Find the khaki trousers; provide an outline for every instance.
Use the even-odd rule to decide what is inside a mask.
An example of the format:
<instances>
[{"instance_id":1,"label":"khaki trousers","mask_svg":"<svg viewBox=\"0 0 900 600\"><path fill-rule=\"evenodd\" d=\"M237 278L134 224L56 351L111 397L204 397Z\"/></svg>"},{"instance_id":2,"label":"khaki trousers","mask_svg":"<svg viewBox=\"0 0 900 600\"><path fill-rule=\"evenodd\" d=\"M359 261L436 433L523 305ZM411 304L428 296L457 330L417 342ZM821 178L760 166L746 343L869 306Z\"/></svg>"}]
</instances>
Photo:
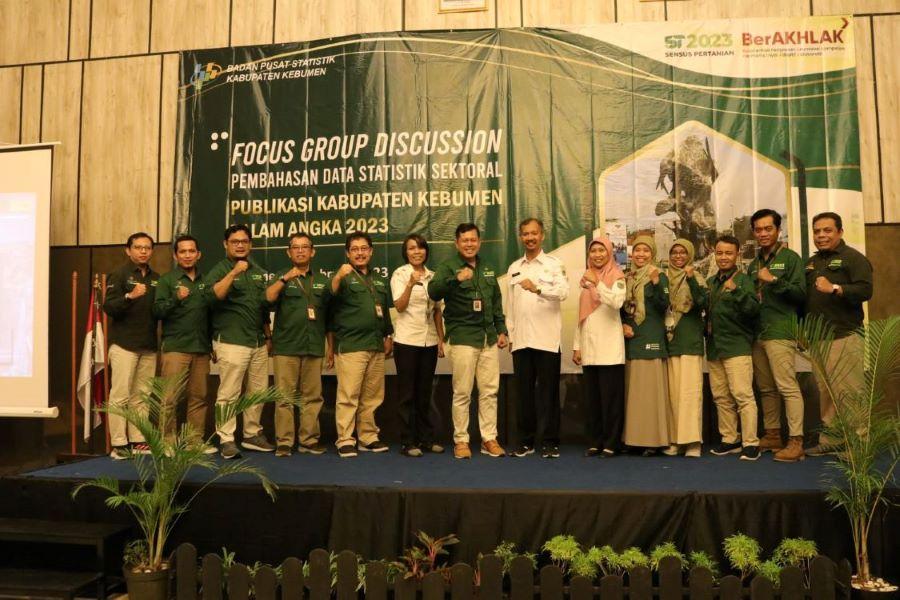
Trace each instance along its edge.
<instances>
[{"instance_id":1,"label":"khaki trousers","mask_svg":"<svg viewBox=\"0 0 900 600\"><path fill-rule=\"evenodd\" d=\"M710 385L717 409L719 431L724 443L735 443L741 440L743 446L758 446L758 434L757 408L752 388L752 356L738 356L732 358L708 361ZM740 422L741 435L738 434L738 418Z\"/></svg>"},{"instance_id":2,"label":"khaki trousers","mask_svg":"<svg viewBox=\"0 0 900 600\"><path fill-rule=\"evenodd\" d=\"M109 403L111 407L130 408L146 416L147 408L141 395L147 392L150 379L155 376L157 356L155 352L134 352L126 350L115 344L109 347L109 361L111 372L111 387L109 397ZM144 437L134 425L126 420L123 416L108 414L108 423L111 446L124 446L130 442L140 443L145 441Z\"/></svg>"},{"instance_id":3,"label":"khaki trousers","mask_svg":"<svg viewBox=\"0 0 900 600\"><path fill-rule=\"evenodd\" d=\"M843 393L860 389L864 384L864 346L862 338L854 334L842 338L834 339L826 363L827 372L835 379L839 380L839 384L833 391L839 400ZM830 424L834 417L836 409L834 399L817 373L816 380L819 393L820 415L823 424ZM829 444L837 442L820 435L819 444Z\"/></svg>"},{"instance_id":4,"label":"khaki trousers","mask_svg":"<svg viewBox=\"0 0 900 600\"><path fill-rule=\"evenodd\" d=\"M478 417L482 442L497 439L497 396L499 388L499 352L496 345L492 344L479 348L463 345L448 345L446 352L451 362L453 395L452 404L452 417L454 428L454 443L469 443L469 410L473 385L477 383L479 393L478 402Z\"/></svg>"},{"instance_id":5,"label":"khaki trousers","mask_svg":"<svg viewBox=\"0 0 900 600\"><path fill-rule=\"evenodd\" d=\"M300 410L299 443L304 446L312 446L319 442L320 430L318 418L323 403L321 374L323 358L313 356L295 356L275 355L273 359L274 365L275 385L282 391L286 398L294 398L299 388L301 405ZM293 446L295 438L295 405L279 402L275 409L275 426L277 445Z\"/></svg>"},{"instance_id":6,"label":"khaki trousers","mask_svg":"<svg viewBox=\"0 0 900 600\"><path fill-rule=\"evenodd\" d=\"M243 382L246 376L246 393L264 391L268 386L268 353L265 344L255 348L213 341L213 346L220 372L220 381L216 399L217 405L230 403L236 401L240 395ZM242 412L244 440L262 433L260 418L263 406L259 404ZM217 425L217 433L221 443L234 441L234 433L236 429L236 417Z\"/></svg>"},{"instance_id":7,"label":"khaki trousers","mask_svg":"<svg viewBox=\"0 0 900 600\"><path fill-rule=\"evenodd\" d=\"M385 357L383 351L359 351L335 354L335 363L337 378L336 419L337 438L336 447L355 443L354 430L360 443L368 445L378 440L379 429L375 422L375 411L384 401L385 381Z\"/></svg>"},{"instance_id":8,"label":"khaki trousers","mask_svg":"<svg viewBox=\"0 0 900 600\"><path fill-rule=\"evenodd\" d=\"M174 378L186 375L185 385L183 391L187 398L187 423L189 427L188 436L198 442L206 439L206 426L208 410L208 404L206 400L207 388L207 378L210 368L210 359L209 354L173 352L163 352L161 356L161 377L166 378ZM180 395L170 394L162 401L165 420L162 428L167 440L172 440L176 433L176 408L181 399Z\"/></svg>"},{"instance_id":9,"label":"khaki trousers","mask_svg":"<svg viewBox=\"0 0 900 600\"><path fill-rule=\"evenodd\" d=\"M781 401L783 397L788 425L789 437L803 436L804 400L796 377L795 364L795 344L787 340L757 340L753 347L753 369L756 383L759 390L765 430L781 430Z\"/></svg>"}]
</instances>

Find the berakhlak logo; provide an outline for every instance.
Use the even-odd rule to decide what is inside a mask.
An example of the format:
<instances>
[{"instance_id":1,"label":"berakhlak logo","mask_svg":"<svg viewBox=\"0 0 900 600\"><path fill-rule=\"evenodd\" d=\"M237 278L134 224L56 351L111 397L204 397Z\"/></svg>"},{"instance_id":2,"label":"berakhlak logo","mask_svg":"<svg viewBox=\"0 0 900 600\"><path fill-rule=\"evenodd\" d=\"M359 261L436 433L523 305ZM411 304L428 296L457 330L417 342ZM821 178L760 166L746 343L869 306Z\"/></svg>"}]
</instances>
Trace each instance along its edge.
<instances>
[{"instance_id":1,"label":"berakhlak logo","mask_svg":"<svg viewBox=\"0 0 900 600\"><path fill-rule=\"evenodd\" d=\"M222 71L222 67L216 63L212 62L204 64L195 64L194 72L191 78L190 83L194 85L198 91L200 90L205 82L215 79Z\"/></svg>"}]
</instances>

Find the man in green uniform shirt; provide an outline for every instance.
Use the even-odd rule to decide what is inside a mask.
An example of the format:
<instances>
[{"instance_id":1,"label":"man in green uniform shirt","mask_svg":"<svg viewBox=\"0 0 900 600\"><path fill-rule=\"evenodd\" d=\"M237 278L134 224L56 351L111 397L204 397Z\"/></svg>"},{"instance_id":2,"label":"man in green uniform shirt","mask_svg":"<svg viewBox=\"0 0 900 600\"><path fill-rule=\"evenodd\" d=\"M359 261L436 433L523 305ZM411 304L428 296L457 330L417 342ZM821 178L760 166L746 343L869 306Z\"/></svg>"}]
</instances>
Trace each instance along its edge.
<instances>
[{"instance_id":1,"label":"man in green uniform shirt","mask_svg":"<svg viewBox=\"0 0 900 600\"><path fill-rule=\"evenodd\" d=\"M845 376L841 377L835 393L840 394L844 390L858 389L863 383L864 350L862 339L853 333L864 323L863 304L873 296L873 271L871 263L864 255L846 244L843 240L842 218L837 213L827 212L814 216L812 223L814 241L817 251L807 262L805 269L807 289L806 310L807 316L818 315L834 328L834 339L828 359L828 371L833 372L839 361L849 361ZM817 381L819 390L820 414L823 423L829 424L835 415L834 401L823 382ZM814 456L831 453L839 449L836 442L820 436L818 445L807 450L807 454Z\"/></svg>"},{"instance_id":2,"label":"man in green uniform shirt","mask_svg":"<svg viewBox=\"0 0 900 600\"><path fill-rule=\"evenodd\" d=\"M268 345L270 340L268 304L265 299L267 273L249 259L252 247L250 231L246 225L232 225L225 230L224 237L225 258L212 268L205 278L207 296L211 304L214 355L220 370L220 381L216 400L217 404L233 402L240 396L243 379L247 377L247 392L262 391L268 387ZM258 404L243 411L243 448L265 452L273 451L274 447L264 436L260 420L262 405ZM234 439L237 419L231 419L218 427L221 456L226 459L237 458L240 454Z\"/></svg>"},{"instance_id":3,"label":"man in green uniform shirt","mask_svg":"<svg viewBox=\"0 0 900 600\"><path fill-rule=\"evenodd\" d=\"M201 256L196 239L189 235L182 235L175 238L173 252L176 265L172 270L159 278L153 308L154 315L162 322L161 375L165 378L173 378L186 375L185 386L178 392L185 391L187 396L187 421L192 439L199 444L206 440L206 425L209 408L206 400L210 350L209 317L205 286L197 266ZM169 440L174 437L176 425L176 406L180 399L180 392L177 396L173 394L164 399L166 418L162 429ZM209 446L204 450L208 453L215 453L215 447Z\"/></svg>"},{"instance_id":4,"label":"man in green uniform shirt","mask_svg":"<svg viewBox=\"0 0 900 600\"><path fill-rule=\"evenodd\" d=\"M112 374L109 404L116 407L127 407L140 411L147 411L141 396L146 391L149 380L156 374L157 324L152 309L158 276L148 265L155 245L152 236L143 232L131 234L126 243L125 252L129 259L127 263L109 275L103 309L110 318L109 347L108 357ZM147 454L149 450L141 433L122 416L109 414L108 419L112 458L118 460L128 458L129 442L133 452Z\"/></svg>"},{"instance_id":5,"label":"man in green uniform shirt","mask_svg":"<svg viewBox=\"0 0 900 600\"><path fill-rule=\"evenodd\" d=\"M736 268L741 243L734 236L724 235L719 238L715 246L715 258L719 272L708 279L709 291L707 313L707 356L711 391L717 408L719 430L722 437L721 443L711 450L711 454L722 455L740 452L742 461L759 459L757 409L752 387L752 347L756 320L759 313L759 305L752 280ZM738 420L740 420L740 435L738 431Z\"/></svg>"},{"instance_id":6,"label":"man in green uniform shirt","mask_svg":"<svg viewBox=\"0 0 900 600\"><path fill-rule=\"evenodd\" d=\"M782 462L795 462L803 460L803 426L804 404L795 369L796 344L785 338L789 324L802 308L806 296L802 260L798 254L779 241L782 217L773 209L760 209L751 216L751 227L759 248L758 254L750 264L748 272L756 287L757 296L761 304L753 352L753 368L762 406L765 435L760 441L760 451L774 451L774 460ZM783 446L781 434L781 400L783 398L788 425L789 444Z\"/></svg>"},{"instance_id":7,"label":"man in green uniform shirt","mask_svg":"<svg viewBox=\"0 0 900 600\"><path fill-rule=\"evenodd\" d=\"M463 223L458 226L455 233L458 255L440 264L428 286L428 294L435 301L444 300L445 340L448 344L446 352L451 361L453 394L452 413L454 428L454 456L459 459L472 458L469 443L469 408L473 383L477 382L479 392L478 409L482 453L494 457L505 456L505 451L497 441L497 395L499 387L499 350L507 346L507 331L502 306L501 294L495 270L478 258L481 242L479 228L473 223Z\"/></svg>"},{"instance_id":8,"label":"man in green uniform shirt","mask_svg":"<svg viewBox=\"0 0 900 600\"><path fill-rule=\"evenodd\" d=\"M315 250L312 239L306 233L297 233L290 238L287 253L292 265L278 274L266 291L266 299L276 309L272 342L275 382L288 399L294 397L299 387L301 401L298 450L302 453L323 454L326 448L319 443L320 430L318 418L323 401L322 396L321 370L325 348L325 328L327 303L330 297L330 280L325 276L312 270L311 263ZM281 402L275 408L276 456L282 457L291 456L295 438L294 404Z\"/></svg>"},{"instance_id":9,"label":"man in green uniform shirt","mask_svg":"<svg viewBox=\"0 0 900 600\"><path fill-rule=\"evenodd\" d=\"M389 447L378 439L379 429L375 422L375 411L384 401L385 358L391 354L393 329L389 312L392 301L388 281L369 267L373 251L372 240L367 233L358 232L348 235L344 246L349 263L342 264L331 282L332 301L329 318L329 338L334 338L328 349L328 364L335 363L338 384L336 406L337 448L340 458L357 456L357 438L360 451L385 452Z\"/></svg>"}]
</instances>

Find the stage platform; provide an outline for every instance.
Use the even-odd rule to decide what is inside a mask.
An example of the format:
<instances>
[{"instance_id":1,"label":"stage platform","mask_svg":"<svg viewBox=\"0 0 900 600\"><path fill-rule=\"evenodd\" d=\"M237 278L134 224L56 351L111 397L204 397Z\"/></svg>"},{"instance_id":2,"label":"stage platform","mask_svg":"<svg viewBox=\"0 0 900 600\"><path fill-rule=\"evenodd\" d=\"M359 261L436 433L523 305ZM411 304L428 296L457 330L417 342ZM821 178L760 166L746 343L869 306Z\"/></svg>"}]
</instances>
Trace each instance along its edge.
<instances>
[{"instance_id":1,"label":"stage platform","mask_svg":"<svg viewBox=\"0 0 900 600\"><path fill-rule=\"evenodd\" d=\"M261 467L280 488L274 503L250 476L233 476L206 489L176 529L173 542L190 541L203 553L228 548L243 562L264 561L276 564L289 555L304 556L314 547L355 550L367 558L396 557L420 529L432 535L457 534L462 542L453 548L453 560L475 561L478 552L487 552L504 539L535 552L545 539L560 533L574 534L584 544L649 547L671 539L683 549L721 554L720 540L737 530L757 537L769 552L782 537L799 536L815 539L824 553L836 559L853 555L846 516L825 501L828 458L810 458L798 464L775 463L769 454L755 462L739 461L737 456L700 458L619 456L611 459L584 458L580 447L563 447L561 459L549 460L535 456L497 459L477 454L469 461L456 460L448 453L409 459L393 451L340 460L331 448L324 456L297 455L280 459L271 454L244 453L250 462ZM126 461L97 458L0 479L0 516L130 522L126 511L110 512L103 504L103 494L93 490L73 500L69 494L75 484L103 474L127 481L135 477L134 467ZM896 578L900 556L896 536L900 528L900 511L895 507L874 526L872 555L878 573ZM191 476L190 490L206 482L206 474L199 471ZM893 488L889 496L900 502L900 490Z\"/></svg>"}]
</instances>

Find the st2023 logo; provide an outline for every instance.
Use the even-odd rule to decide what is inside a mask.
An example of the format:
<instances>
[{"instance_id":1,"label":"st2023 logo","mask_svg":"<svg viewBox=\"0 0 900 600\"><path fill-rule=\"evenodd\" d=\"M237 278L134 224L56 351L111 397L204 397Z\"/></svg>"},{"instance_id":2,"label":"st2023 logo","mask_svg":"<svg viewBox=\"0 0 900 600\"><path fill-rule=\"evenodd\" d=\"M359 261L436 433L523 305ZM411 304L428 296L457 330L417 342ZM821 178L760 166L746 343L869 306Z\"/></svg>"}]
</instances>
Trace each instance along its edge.
<instances>
[{"instance_id":1,"label":"st2023 logo","mask_svg":"<svg viewBox=\"0 0 900 600\"><path fill-rule=\"evenodd\" d=\"M664 37L666 48L670 49L691 48L716 48L729 47L733 45L733 37L731 33L719 33L715 34L689 34L685 35L677 34Z\"/></svg>"}]
</instances>

